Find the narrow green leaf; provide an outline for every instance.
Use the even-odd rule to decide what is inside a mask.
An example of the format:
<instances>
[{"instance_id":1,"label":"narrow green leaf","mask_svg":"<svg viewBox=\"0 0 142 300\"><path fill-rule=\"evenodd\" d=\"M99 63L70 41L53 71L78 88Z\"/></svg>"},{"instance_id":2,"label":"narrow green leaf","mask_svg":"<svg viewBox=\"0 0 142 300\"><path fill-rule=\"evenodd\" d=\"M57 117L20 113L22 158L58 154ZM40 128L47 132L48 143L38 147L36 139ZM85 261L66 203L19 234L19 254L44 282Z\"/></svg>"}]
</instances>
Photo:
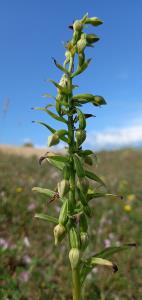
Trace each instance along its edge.
<instances>
[{"instance_id":1,"label":"narrow green leaf","mask_svg":"<svg viewBox=\"0 0 142 300\"><path fill-rule=\"evenodd\" d=\"M56 67L69 76L70 74L66 68L64 68L61 64L60 65L54 57L53 59L54 63L56 66Z\"/></svg>"},{"instance_id":2,"label":"narrow green leaf","mask_svg":"<svg viewBox=\"0 0 142 300\"><path fill-rule=\"evenodd\" d=\"M55 99L56 98L52 95L48 93L44 93L43 95L42 93L42 97L47 98L51 98Z\"/></svg>"},{"instance_id":3,"label":"narrow green leaf","mask_svg":"<svg viewBox=\"0 0 142 300\"><path fill-rule=\"evenodd\" d=\"M81 67L80 65L77 70L78 71L76 71L70 76L73 78L78 75L85 71L89 65L92 59L89 59L83 63Z\"/></svg>"},{"instance_id":4,"label":"narrow green leaf","mask_svg":"<svg viewBox=\"0 0 142 300\"><path fill-rule=\"evenodd\" d=\"M58 224L58 219L54 217L50 216L46 214L41 214L43 213L39 214L36 214L35 217L36 218L51 222L51 223Z\"/></svg>"},{"instance_id":5,"label":"narrow green leaf","mask_svg":"<svg viewBox=\"0 0 142 300\"><path fill-rule=\"evenodd\" d=\"M50 158L48 158L47 161L52 165L60 170L64 170L63 169L65 165L65 163L58 161L56 161Z\"/></svg>"},{"instance_id":6,"label":"narrow green leaf","mask_svg":"<svg viewBox=\"0 0 142 300\"><path fill-rule=\"evenodd\" d=\"M89 178L99 183L104 186L107 186L105 184L100 177L99 177L95 174L90 171L86 170L85 171L85 175Z\"/></svg>"},{"instance_id":7,"label":"narrow green leaf","mask_svg":"<svg viewBox=\"0 0 142 300\"><path fill-rule=\"evenodd\" d=\"M72 85L72 89L75 89L79 87L78 85Z\"/></svg>"},{"instance_id":8,"label":"narrow green leaf","mask_svg":"<svg viewBox=\"0 0 142 300\"><path fill-rule=\"evenodd\" d=\"M122 252L122 251L130 249L130 247L136 247L136 244L134 243L129 243L131 244L127 244L122 246L114 247L116 246L112 247L108 247L101 251L102 252L97 253L92 257L94 257L98 256L102 258L108 258L112 256L114 254L119 253L117 252Z\"/></svg>"},{"instance_id":9,"label":"narrow green leaf","mask_svg":"<svg viewBox=\"0 0 142 300\"><path fill-rule=\"evenodd\" d=\"M33 186L32 191L35 191L42 194L46 196L53 197L55 195L55 191L54 191L47 189L38 187L34 187Z\"/></svg>"},{"instance_id":10,"label":"narrow green leaf","mask_svg":"<svg viewBox=\"0 0 142 300\"><path fill-rule=\"evenodd\" d=\"M64 123L67 124L67 121L62 117L57 115L51 111L49 110L45 107L46 108L41 107L37 107L33 109L38 110L39 110L43 111L47 113L53 118L56 120Z\"/></svg>"},{"instance_id":11,"label":"narrow green leaf","mask_svg":"<svg viewBox=\"0 0 142 300\"><path fill-rule=\"evenodd\" d=\"M43 122L37 121L31 121L34 123L42 125L47 128L50 132L54 133L57 131L54 129L49 125Z\"/></svg>"},{"instance_id":12,"label":"narrow green leaf","mask_svg":"<svg viewBox=\"0 0 142 300\"><path fill-rule=\"evenodd\" d=\"M107 193L99 192L92 192L87 194L87 199L88 201L94 198L107 197L109 197L115 199L123 199L123 197L119 195Z\"/></svg>"},{"instance_id":13,"label":"narrow green leaf","mask_svg":"<svg viewBox=\"0 0 142 300\"><path fill-rule=\"evenodd\" d=\"M48 129L48 130L54 134L56 131L56 130L52 128L52 127L47 124L43 122L35 121L32 122L42 125ZM68 139L66 137L62 136L61 138L60 136L60 140L64 141L64 142L68 143Z\"/></svg>"},{"instance_id":14,"label":"narrow green leaf","mask_svg":"<svg viewBox=\"0 0 142 300\"><path fill-rule=\"evenodd\" d=\"M85 177L85 174L81 159L79 157L77 154L74 154L73 160L74 158L74 164L77 175L79 178L84 177Z\"/></svg>"},{"instance_id":15,"label":"narrow green leaf","mask_svg":"<svg viewBox=\"0 0 142 300\"><path fill-rule=\"evenodd\" d=\"M78 154L82 156L87 156L93 154L94 154L94 152L90 150L86 149L87 150L80 150Z\"/></svg>"},{"instance_id":16,"label":"narrow green leaf","mask_svg":"<svg viewBox=\"0 0 142 300\"><path fill-rule=\"evenodd\" d=\"M61 162L65 162L65 163L69 161L69 157L67 156L63 156L54 154L53 156L52 152L50 155L50 151L47 155L47 159L50 159Z\"/></svg>"}]
</instances>

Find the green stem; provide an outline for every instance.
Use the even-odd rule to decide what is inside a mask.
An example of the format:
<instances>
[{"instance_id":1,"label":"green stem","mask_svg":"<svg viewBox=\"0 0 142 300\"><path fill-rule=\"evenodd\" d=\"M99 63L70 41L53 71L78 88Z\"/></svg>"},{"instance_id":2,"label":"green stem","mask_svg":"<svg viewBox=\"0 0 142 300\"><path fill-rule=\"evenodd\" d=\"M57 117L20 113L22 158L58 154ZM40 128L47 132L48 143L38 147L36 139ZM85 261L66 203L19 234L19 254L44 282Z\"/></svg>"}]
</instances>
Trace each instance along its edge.
<instances>
[{"instance_id":1,"label":"green stem","mask_svg":"<svg viewBox=\"0 0 142 300\"><path fill-rule=\"evenodd\" d=\"M75 193L75 175L76 175L74 167L73 157L75 150L74 130L74 123L73 116L72 112L74 107L72 101L72 93L69 98L69 107L68 126L68 138L69 146L70 166L70 182L69 201L69 209L71 214L74 214L74 210L76 206ZM80 282L79 270L78 268L74 270L72 270L72 292L73 300L80 300L81 295ZM73 57L70 62L69 71L71 73L73 68L73 64L74 62ZM72 81L70 77L71 82L70 83L72 86Z\"/></svg>"},{"instance_id":2,"label":"green stem","mask_svg":"<svg viewBox=\"0 0 142 300\"><path fill-rule=\"evenodd\" d=\"M79 270L77 269L73 270L72 271L72 286L73 300L80 300L81 298L81 292L80 285Z\"/></svg>"}]
</instances>

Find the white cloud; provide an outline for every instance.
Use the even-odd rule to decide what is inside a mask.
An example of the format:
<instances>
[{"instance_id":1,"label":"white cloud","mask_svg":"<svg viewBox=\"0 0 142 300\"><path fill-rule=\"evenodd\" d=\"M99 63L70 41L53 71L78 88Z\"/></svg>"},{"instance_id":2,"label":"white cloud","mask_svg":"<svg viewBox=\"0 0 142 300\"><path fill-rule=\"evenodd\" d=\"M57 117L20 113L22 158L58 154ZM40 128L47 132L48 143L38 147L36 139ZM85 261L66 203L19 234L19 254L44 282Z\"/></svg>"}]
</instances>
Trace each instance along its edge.
<instances>
[{"instance_id":1,"label":"white cloud","mask_svg":"<svg viewBox=\"0 0 142 300\"><path fill-rule=\"evenodd\" d=\"M88 136L86 142L87 145L94 147L99 150L100 149L113 149L130 146L137 146L142 145L142 124L138 124L136 125L132 125L128 127L122 128L115 128L104 130L101 132L91 131L93 132L88 133Z\"/></svg>"}]
</instances>

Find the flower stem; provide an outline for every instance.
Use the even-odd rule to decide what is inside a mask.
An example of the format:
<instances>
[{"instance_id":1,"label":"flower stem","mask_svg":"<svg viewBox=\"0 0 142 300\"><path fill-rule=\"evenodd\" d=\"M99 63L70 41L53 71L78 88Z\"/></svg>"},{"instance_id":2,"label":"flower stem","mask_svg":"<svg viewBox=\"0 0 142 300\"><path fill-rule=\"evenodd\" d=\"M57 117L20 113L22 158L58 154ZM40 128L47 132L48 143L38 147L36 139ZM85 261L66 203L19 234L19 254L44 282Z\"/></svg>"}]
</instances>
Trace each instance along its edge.
<instances>
[{"instance_id":1,"label":"flower stem","mask_svg":"<svg viewBox=\"0 0 142 300\"><path fill-rule=\"evenodd\" d=\"M72 288L73 300L80 300L81 298L81 292L80 285L79 270L77 269L73 270L72 271Z\"/></svg>"},{"instance_id":2,"label":"flower stem","mask_svg":"<svg viewBox=\"0 0 142 300\"><path fill-rule=\"evenodd\" d=\"M74 214L74 210L76 206L75 193L75 177L76 173L74 167L73 157L75 150L76 146L74 138L74 124L73 113L72 113L74 106L72 102L72 93L69 98L69 107L68 126L68 142L69 146L70 166L70 182L69 201L69 207L70 213ZM75 268L77 269L72 269L72 294L73 300L80 300L81 295L80 282L79 272L79 268ZM74 61L73 57L70 62L69 71L71 75L72 72ZM72 86L72 81L70 77L70 83Z\"/></svg>"}]
</instances>

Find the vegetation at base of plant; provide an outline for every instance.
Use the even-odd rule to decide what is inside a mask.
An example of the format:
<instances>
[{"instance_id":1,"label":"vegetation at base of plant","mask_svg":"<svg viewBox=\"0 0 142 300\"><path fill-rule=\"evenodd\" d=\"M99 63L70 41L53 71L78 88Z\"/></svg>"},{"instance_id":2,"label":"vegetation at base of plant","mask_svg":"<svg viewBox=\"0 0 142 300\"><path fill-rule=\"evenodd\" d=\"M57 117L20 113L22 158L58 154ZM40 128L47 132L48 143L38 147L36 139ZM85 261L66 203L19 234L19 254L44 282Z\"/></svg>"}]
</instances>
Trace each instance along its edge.
<instances>
[{"instance_id":1,"label":"vegetation at base of plant","mask_svg":"<svg viewBox=\"0 0 142 300\"><path fill-rule=\"evenodd\" d=\"M60 247L54 246L53 228L57 223L47 223L47 221L35 218L33 223L33 215L43 213L47 216L53 216L58 221L59 208L60 204L57 197L54 202L50 202L51 198L32 191L33 186L45 187L48 181L48 187L51 191L61 178L60 173L51 165L47 161L39 168L37 156L31 157L24 157L14 154L10 156L5 149L5 153L0 152L0 197L1 201L0 210L0 295L0 300L36 300L40 299L44 300L48 299L61 300L66 299L71 300L71 290L70 285L71 279L71 275L69 274L68 247L66 238L61 242ZM82 292L84 299L99 300L103 298L106 300L113 300L117 294L119 300L142 299L141 283L142 271L142 260L141 247L142 233L141 210L142 188L141 182L142 168L142 150L137 150L125 149L127 150L97 153L99 163L97 167L97 173L103 176L109 190L116 193L124 193L124 199L108 197L102 197L93 199L88 202L95 214L89 221L89 244L86 250L86 259L91 254L97 253L102 249L106 247L114 247L138 241L137 251L133 250L114 254L113 261L117 264L119 269L117 273L113 273L111 268L107 267L96 266L88 275L83 288ZM123 207L130 197L133 201L133 209L129 212L124 211ZM95 180L92 184L94 189L99 192L99 185ZM17 193L16 188L22 188L22 191ZM81 229L83 233L84 228L82 225ZM29 150L25 149L26 154ZM134 168L136 171L134 175Z\"/></svg>"},{"instance_id":2,"label":"vegetation at base of plant","mask_svg":"<svg viewBox=\"0 0 142 300\"><path fill-rule=\"evenodd\" d=\"M69 240L69 258L72 274L72 296L73 300L80 300L82 287L88 274L93 270L96 265L111 267L115 273L118 269L117 264L107 259L113 254L127 249L135 244L120 246L113 248L109 248L99 251L97 255L92 255L86 258L84 253L89 243L88 226L92 217L94 217L94 213L90 205L89 200L99 197L96 193L92 186L93 181L99 183L100 187L104 189L103 196L111 196L118 197L109 193L104 182L100 177L89 170L86 164L93 165L92 154L82 148L87 136L86 131L87 119L86 114L82 111L82 107L87 103L96 107L107 104L105 100L102 96L85 92L84 90L84 94L74 94L74 89L79 87L73 81L78 75L83 73L89 66L92 59L86 57L86 52L87 47L93 47L96 42L100 39L95 33L85 33L86 24L93 26L101 25L103 22L95 17L89 17L87 13L82 19L74 21L70 27L73 31L72 39L65 44L66 51L65 54L65 60L63 65L59 63L53 58L54 65L63 73L59 82L54 80L50 80L57 90L57 94L53 98L56 104L49 103L44 107L36 107L35 109L46 113L52 118L65 126L60 129L51 128L50 125L40 122L38 122L47 128L52 134L48 137L48 147L56 145L63 141L66 143L67 152L63 155L58 155L48 152L40 160L47 160L61 170L62 179L58 183L54 191L45 188L37 187L33 189L41 194L45 197L52 197L53 201L57 198L61 206L58 218L58 222L54 228L55 245L58 246L67 236ZM53 223L57 221L53 216L47 216L47 220ZM45 215L36 215L38 217L45 220ZM56 113L49 109L54 106ZM94 117L90 113L89 117ZM90 189L92 195L90 199Z\"/></svg>"}]
</instances>

